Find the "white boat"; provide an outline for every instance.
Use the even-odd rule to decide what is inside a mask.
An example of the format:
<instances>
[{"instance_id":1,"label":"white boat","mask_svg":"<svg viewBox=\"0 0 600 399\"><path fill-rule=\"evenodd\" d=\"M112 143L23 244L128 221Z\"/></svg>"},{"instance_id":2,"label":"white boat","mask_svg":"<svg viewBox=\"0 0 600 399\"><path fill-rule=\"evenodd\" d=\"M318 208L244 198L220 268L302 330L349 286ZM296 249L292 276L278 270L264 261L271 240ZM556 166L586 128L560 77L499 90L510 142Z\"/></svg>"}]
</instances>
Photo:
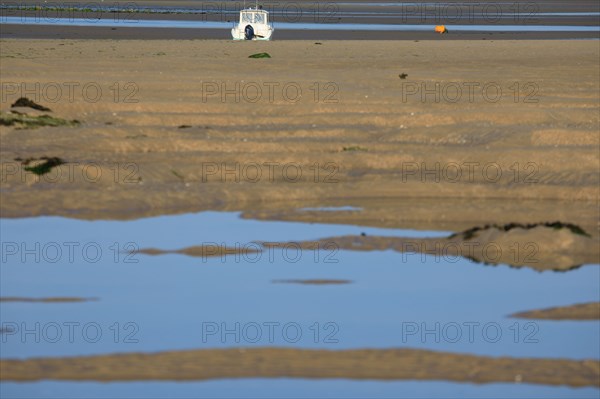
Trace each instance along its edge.
<instances>
[{"instance_id":1,"label":"white boat","mask_svg":"<svg viewBox=\"0 0 600 399\"><path fill-rule=\"evenodd\" d=\"M231 31L234 40L270 40L274 31L273 25L269 21L269 13L258 6L255 8L242 9L240 12L240 16L239 23L234 26Z\"/></svg>"}]
</instances>

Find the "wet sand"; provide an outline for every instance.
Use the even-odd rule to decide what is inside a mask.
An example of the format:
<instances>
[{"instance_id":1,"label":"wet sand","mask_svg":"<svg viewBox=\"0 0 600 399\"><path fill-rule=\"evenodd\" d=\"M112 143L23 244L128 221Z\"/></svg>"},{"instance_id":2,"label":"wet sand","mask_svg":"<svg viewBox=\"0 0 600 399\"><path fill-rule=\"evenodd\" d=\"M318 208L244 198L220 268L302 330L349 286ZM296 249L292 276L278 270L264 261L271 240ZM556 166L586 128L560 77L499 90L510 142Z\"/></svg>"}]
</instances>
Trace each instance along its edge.
<instances>
[{"instance_id":1,"label":"wet sand","mask_svg":"<svg viewBox=\"0 0 600 399\"><path fill-rule=\"evenodd\" d=\"M69 297L52 297L40 298L18 297L0 297L0 302L13 302L36 303L71 303L92 301L96 301L98 298L91 298Z\"/></svg>"},{"instance_id":2,"label":"wet sand","mask_svg":"<svg viewBox=\"0 0 600 399\"><path fill-rule=\"evenodd\" d=\"M92 27L63 26L54 24L46 25L30 25L2 24L0 30L0 39L59 39L82 40L94 39L115 40L203 40L211 39L218 40L231 40L230 29L208 29L178 28L174 29L156 28L107 27L91 26ZM476 40L572 40L587 39L594 40L600 38L600 32L556 32L552 31L532 32L488 32L454 31L443 35L430 31L421 32L413 31L367 31L349 30L345 31L325 30L277 30L274 40L316 40L405 40L409 41L418 40L428 40L445 42L449 41Z\"/></svg>"},{"instance_id":3,"label":"wet sand","mask_svg":"<svg viewBox=\"0 0 600 399\"><path fill-rule=\"evenodd\" d=\"M555 228L543 226L535 226L530 228L516 227L506 231L493 227L471 229L461 233L457 233L445 238L428 238L375 236L359 235L355 236L325 237L314 241L292 242L256 242L257 249L242 248L225 251L216 246L199 246L184 248L179 250L141 249L139 253L151 255L160 255L178 253L205 259L209 257L233 255L244 253L253 253L271 250L268 248L301 248L305 250L315 250L380 251L391 250L412 256L429 255L454 262L459 256L484 265L506 264L512 267L527 267L539 271L567 271L576 269L585 264L596 264L600 255L600 250L591 236L584 232L575 233L567 228Z\"/></svg>"},{"instance_id":4,"label":"wet sand","mask_svg":"<svg viewBox=\"0 0 600 399\"><path fill-rule=\"evenodd\" d=\"M542 309L526 311L513 314L511 317L529 319L556 320L600 320L600 302L593 302L589 303L586 303Z\"/></svg>"},{"instance_id":5,"label":"wet sand","mask_svg":"<svg viewBox=\"0 0 600 399\"><path fill-rule=\"evenodd\" d=\"M164 380L185 381L230 378L308 378L312 379L339 378L362 380L438 380L479 383L510 382L578 387L589 386L597 387L600 382L600 363L595 360L537 359L497 358L421 350L403 349L381 349L341 350L337 351L271 348L235 348L224 349L166 352L150 354L139 353L67 358L46 358L22 360L0 360L0 380L5 381L35 381L39 380L108 381Z\"/></svg>"},{"instance_id":6,"label":"wet sand","mask_svg":"<svg viewBox=\"0 0 600 399\"><path fill-rule=\"evenodd\" d=\"M505 232L492 227L472 234L456 234L446 238L431 238L364 236L325 237L317 241L290 243L262 243L265 247L274 246L296 245L304 249L325 248L333 248L351 251L380 251L391 250L406 254L402 259L418 259L418 254L429 255L454 263L459 256L484 265L506 264L512 267L527 267L539 271L567 271L576 269L585 264L597 264L600 256L600 250L592 237L574 233L566 229L556 229L540 226L529 229L517 228Z\"/></svg>"},{"instance_id":7,"label":"wet sand","mask_svg":"<svg viewBox=\"0 0 600 399\"><path fill-rule=\"evenodd\" d=\"M31 88L75 82L81 87L91 82L103 93L97 101L84 100L81 89L74 91L75 101L70 101L66 90L56 103L47 101L39 94L38 102L51 108L55 117L82 121L78 126L23 129L14 126L1 128L2 192L1 217L57 215L88 219L131 219L145 216L214 210L245 211L244 217L383 226L458 231L489 223L531 223L557 221L577 224L598 239L599 125L597 109L599 100L598 47L595 42L370 42L368 51L361 42L304 42L236 43L229 41L54 41L2 40L1 52L4 82L27 83ZM455 103L434 96L408 95L406 91L466 83L497 84L504 94L493 103L478 94L470 102L466 93ZM269 100L267 91L254 103L240 92L249 82L255 85L297 85L304 94L293 103L279 91ZM16 159L45 157L59 157L66 162L44 178L31 175ZM362 208L360 212L297 212L300 208L351 205ZM21 95L17 89L0 103L3 113ZM272 59L248 60L250 53L270 52ZM531 88L537 89L533 103L523 103ZM510 88L519 83L518 102ZM225 89L222 93L210 94L207 87ZM258 165L261 177L247 175ZM343 151L356 146L366 151ZM115 82L121 90L115 101Z\"/></svg>"},{"instance_id":8,"label":"wet sand","mask_svg":"<svg viewBox=\"0 0 600 399\"><path fill-rule=\"evenodd\" d=\"M349 284L353 282L349 280L333 279L289 279L287 280L273 280L272 283L279 284L291 284L312 285L330 285Z\"/></svg>"},{"instance_id":9,"label":"wet sand","mask_svg":"<svg viewBox=\"0 0 600 399\"><path fill-rule=\"evenodd\" d=\"M141 249L135 253L139 253L149 255L176 254L184 254L189 256L193 256L205 258L210 257L222 257L228 255L244 254L245 255L260 252L250 248L229 248L225 246L214 244L216 245L205 245L197 246L176 250L167 251L153 248Z\"/></svg>"}]
</instances>

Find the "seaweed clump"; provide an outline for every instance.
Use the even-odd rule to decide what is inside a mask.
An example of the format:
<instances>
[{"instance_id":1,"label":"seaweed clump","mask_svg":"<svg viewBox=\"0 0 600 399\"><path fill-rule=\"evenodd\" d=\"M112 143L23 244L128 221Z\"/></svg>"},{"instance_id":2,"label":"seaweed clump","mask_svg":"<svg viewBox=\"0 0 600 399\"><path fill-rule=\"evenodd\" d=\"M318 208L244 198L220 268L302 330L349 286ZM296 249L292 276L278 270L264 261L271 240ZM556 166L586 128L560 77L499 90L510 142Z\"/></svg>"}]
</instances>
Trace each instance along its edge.
<instances>
[{"instance_id":1,"label":"seaweed clump","mask_svg":"<svg viewBox=\"0 0 600 399\"><path fill-rule=\"evenodd\" d=\"M77 120L67 120L47 115L33 116L12 112L14 113L6 113L0 114L0 125L5 126L11 126L18 125L23 128L34 128L46 126L56 127L59 126L75 126L81 123Z\"/></svg>"},{"instance_id":2,"label":"seaweed clump","mask_svg":"<svg viewBox=\"0 0 600 399\"><path fill-rule=\"evenodd\" d=\"M51 109L49 108L36 103L26 97L21 97L15 101L16 102L11 105L11 107L27 107L38 110L51 112Z\"/></svg>"},{"instance_id":3,"label":"seaweed clump","mask_svg":"<svg viewBox=\"0 0 600 399\"><path fill-rule=\"evenodd\" d=\"M565 223L558 221L553 222L535 223L526 224L518 223L510 223L502 225L494 224L487 224L482 227L478 226L469 229L459 233L455 233L447 238L454 238L462 235L463 240L468 240L475 237L479 231L484 231L493 228L498 229L496 230L507 232L513 229L518 228L526 230L532 229L540 226L552 228L558 230L565 228L569 229L574 234L591 237L584 229L577 225L570 223Z\"/></svg>"},{"instance_id":4,"label":"seaweed clump","mask_svg":"<svg viewBox=\"0 0 600 399\"><path fill-rule=\"evenodd\" d=\"M17 161L21 161L21 164L25 166L23 170L29 171L39 176L43 175L50 172L53 167L59 166L65 163L61 158L57 157L47 157L45 156L38 159L30 158L23 160L19 158L14 159ZM43 160L44 162L37 164L33 166L28 166L32 161L36 161L38 160Z\"/></svg>"}]
</instances>

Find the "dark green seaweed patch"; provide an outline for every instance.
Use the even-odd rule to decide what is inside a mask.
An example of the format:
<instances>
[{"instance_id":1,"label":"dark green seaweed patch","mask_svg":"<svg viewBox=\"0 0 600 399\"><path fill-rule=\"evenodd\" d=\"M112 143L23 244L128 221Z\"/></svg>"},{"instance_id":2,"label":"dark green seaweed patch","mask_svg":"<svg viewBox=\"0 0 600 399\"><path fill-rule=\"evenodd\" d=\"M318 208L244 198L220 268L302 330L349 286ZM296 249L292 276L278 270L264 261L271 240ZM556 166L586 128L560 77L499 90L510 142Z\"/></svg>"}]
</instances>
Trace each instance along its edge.
<instances>
[{"instance_id":1,"label":"dark green seaweed patch","mask_svg":"<svg viewBox=\"0 0 600 399\"><path fill-rule=\"evenodd\" d=\"M540 226L548 227L557 230L565 228L569 229L574 234L591 237L586 231L579 226L571 223L565 223L558 221L553 222L535 223L526 224L518 223L510 223L502 225L492 224L488 224L482 227L477 226L459 233L454 233L447 238L454 238L462 234L463 240L468 240L476 236L477 232L494 228L501 231L507 232L515 228L519 228L527 230Z\"/></svg>"},{"instance_id":2,"label":"dark green seaweed patch","mask_svg":"<svg viewBox=\"0 0 600 399\"><path fill-rule=\"evenodd\" d=\"M49 108L36 103L33 101L25 97L21 97L15 101L16 102L11 105L11 107L27 107L38 110L43 111L47 111L51 112L51 109Z\"/></svg>"},{"instance_id":3,"label":"dark green seaweed patch","mask_svg":"<svg viewBox=\"0 0 600 399\"><path fill-rule=\"evenodd\" d=\"M47 115L33 116L18 113L0 114L0 125L5 126L11 126L19 124L25 128L34 128L46 126L50 126L54 127L61 126L75 126L81 123L77 120L67 120Z\"/></svg>"},{"instance_id":4,"label":"dark green seaweed patch","mask_svg":"<svg viewBox=\"0 0 600 399\"><path fill-rule=\"evenodd\" d=\"M37 175L43 175L50 172L52 168L61 165L65 163L63 160L57 157L43 157L39 159L45 162L32 166L25 166L23 170L29 171ZM36 159L30 158L22 162L23 165L28 165L32 161Z\"/></svg>"},{"instance_id":5,"label":"dark green seaweed patch","mask_svg":"<svg viewBox=\"0 0 600 399\"><path fill-rule=\"evenodd\" d=\"M368 149L363 147L357 146L351 146L349 147L343 147L343 151L368 151Z\"/></svg>"},{"instance_id":6,"label":"dark green seaweed patch","mask_svg":"<svg viewBox=\"0 0 600 399\"><path fill-rule=\"evenodd\" d=\"M264 52L265 53L257 53L249 56L248 58L271 58L271 57L268 53Z\"/></svg>"}]
</instances>

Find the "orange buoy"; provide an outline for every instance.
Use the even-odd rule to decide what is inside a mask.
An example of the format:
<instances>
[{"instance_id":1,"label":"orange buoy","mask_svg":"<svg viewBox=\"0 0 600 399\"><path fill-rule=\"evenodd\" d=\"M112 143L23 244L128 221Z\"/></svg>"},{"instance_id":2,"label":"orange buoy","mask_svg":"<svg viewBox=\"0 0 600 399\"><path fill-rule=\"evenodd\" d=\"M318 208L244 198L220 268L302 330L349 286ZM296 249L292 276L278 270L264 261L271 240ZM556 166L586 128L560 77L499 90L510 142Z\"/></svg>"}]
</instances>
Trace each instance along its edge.
<instances>
[{"instance_id":1,"label":"orange buoy","mask_svg":"<svg viewBox=\"0 0 600 399\"><path fill-rule=\"evenodd\" d=\"M448 32L445 26L443 25L439 25L435 27L435 32L442 34Z\"/></svg>"}]
</instances>

